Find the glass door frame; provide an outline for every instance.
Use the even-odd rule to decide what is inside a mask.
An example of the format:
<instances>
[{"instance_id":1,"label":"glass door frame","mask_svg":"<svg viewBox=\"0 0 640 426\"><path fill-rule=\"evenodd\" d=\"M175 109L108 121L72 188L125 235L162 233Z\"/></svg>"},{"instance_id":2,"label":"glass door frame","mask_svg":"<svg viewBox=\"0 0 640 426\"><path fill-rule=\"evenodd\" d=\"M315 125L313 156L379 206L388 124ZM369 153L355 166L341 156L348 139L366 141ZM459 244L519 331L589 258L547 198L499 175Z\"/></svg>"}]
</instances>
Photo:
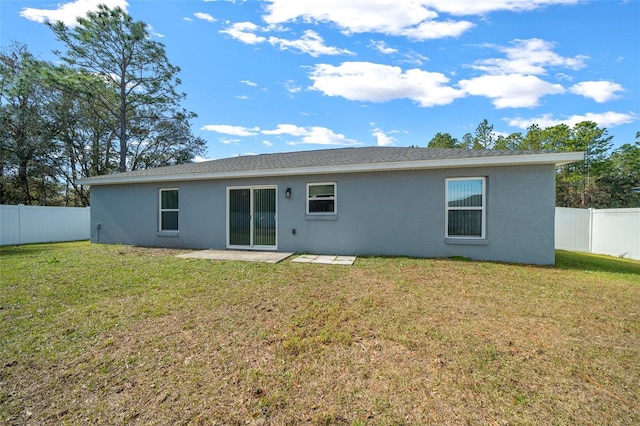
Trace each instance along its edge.
<instances>
[{"instance_id":1,"label":"glass door frame","mask_svg":"<svg viewBox=\"0 0 640 426\"><path fill-rule=\"evenodd\" d=\"M278 192L277 185L245 185L241 186L226 186L226 246L228 249L255 250L277 250L278 208ZM254 240L255 222L256 218L254 212L254 200L255 190L260 190L263 189L274 189L274 201L275 207L274 218L275 223L274 236L274 245L264 246L266 245L255 245ZM249 210L250 218L250 234L249 245L231 245L231 210L230 196L232 190L249 190L250 198Z\"/></svg>"}]
</instances>

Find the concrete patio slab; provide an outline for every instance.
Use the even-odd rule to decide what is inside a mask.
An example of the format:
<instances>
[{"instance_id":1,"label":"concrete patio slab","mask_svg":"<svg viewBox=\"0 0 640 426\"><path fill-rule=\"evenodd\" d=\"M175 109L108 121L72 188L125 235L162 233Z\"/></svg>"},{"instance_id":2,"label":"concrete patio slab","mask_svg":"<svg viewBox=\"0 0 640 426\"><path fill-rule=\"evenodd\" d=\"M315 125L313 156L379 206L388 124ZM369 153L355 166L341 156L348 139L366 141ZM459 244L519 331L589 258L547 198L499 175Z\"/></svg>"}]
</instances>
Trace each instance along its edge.
<instances>
[{"instance_id":1,"label":"concrete patio slab","mask_svg":"<svg viewBox=\"0 0 640 426\"><path fill-rule=\"evenodd\" d=\"M250 251L234 250L200 250L176 256L180 258L191 258L217 260L232 261L245 261L254 262L277 263L295 254L291 252Z\"/></svg>"},{"instance_id":2,"label":"concrete patio slab","mask_svg":"<svg viewBox=\"0 0 640 426\"><path fill-rule=\"evenodd\" d=\"M312 263L329 264L330 264L335 260L336 256L320 255L319 254L312 262Z\"/></svg>"},{"instance_id":3,"label":"concrete patio slab","mask_svg":"<svg viewBox=\"0 0 640 426\"><path fill-rule=\"evenodd\" d=\"M324 255L301 255L291 260L293 261L291 262L304 263L325 264L330 265L352 265L356 259L356 256L346 256Z\"/></svg>"},{"instance_id":4,"label":"concrete patio slab","mask_svg":"<svg viewBox=\"0 0 640 426\"><path fill-rule=\"evenodd\" d=\"M304 263L310 263L318 257L317 255L301 255L292 260L293 262Z\"/></svg>"}]
</instances>

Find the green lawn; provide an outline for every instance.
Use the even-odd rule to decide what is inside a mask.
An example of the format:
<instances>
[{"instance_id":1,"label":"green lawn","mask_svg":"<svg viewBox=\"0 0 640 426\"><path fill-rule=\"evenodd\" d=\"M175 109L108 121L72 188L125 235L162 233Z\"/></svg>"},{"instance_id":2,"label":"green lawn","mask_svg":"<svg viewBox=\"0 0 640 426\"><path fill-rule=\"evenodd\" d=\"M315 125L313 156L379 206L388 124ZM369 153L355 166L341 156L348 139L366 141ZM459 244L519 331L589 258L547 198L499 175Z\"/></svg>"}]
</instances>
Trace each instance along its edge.
<instances>
[{"instance_id":1,"label":"green lawn","mask_svg":"<svg viewBox=\"0 0 640 426\"><path fill-rule=\"evenodd\" d=\"M359 258L352 267L293 263L265 264L174 258L181 251L89 244L84 242L0 248L0 424L309 424L320 425L477 424L640 424L640 262L603 256L558 252L556 268L443 259Z\"/></svg>"}]
</instances>

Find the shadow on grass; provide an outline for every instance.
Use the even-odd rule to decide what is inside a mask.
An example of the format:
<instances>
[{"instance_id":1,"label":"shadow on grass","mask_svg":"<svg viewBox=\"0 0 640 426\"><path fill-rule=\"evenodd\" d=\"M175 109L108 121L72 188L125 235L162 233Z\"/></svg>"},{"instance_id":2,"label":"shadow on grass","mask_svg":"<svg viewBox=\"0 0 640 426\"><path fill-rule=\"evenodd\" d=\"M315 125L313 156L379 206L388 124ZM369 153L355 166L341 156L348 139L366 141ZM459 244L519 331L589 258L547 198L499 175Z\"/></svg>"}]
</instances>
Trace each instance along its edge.
<instances>
[{"instance_id":1,"label":"shadow on grass","mask_svg":"<svg viewBox=\"0 0 640 426\"><path fill-rule=\"evenodd\" d=\"M0 257L20 255L28 255L37 254L50 251L56 250L55 245L51 244L26 244L24 245L20 245L0 246Z\"/></svg>"},{"instance_id":2,"label":"shadow on grass","mask_svg":"<svg viewBox=\"0 0 640 426\"><path fill-rule=\"evenodd\" d=\"M583 270L603 272L619 273L640 275L640 261L636 261L628 259L618 258L609 256L556 250L556 262L555 267L561 269L566 269Z\"/></svg>"}]
</instances>

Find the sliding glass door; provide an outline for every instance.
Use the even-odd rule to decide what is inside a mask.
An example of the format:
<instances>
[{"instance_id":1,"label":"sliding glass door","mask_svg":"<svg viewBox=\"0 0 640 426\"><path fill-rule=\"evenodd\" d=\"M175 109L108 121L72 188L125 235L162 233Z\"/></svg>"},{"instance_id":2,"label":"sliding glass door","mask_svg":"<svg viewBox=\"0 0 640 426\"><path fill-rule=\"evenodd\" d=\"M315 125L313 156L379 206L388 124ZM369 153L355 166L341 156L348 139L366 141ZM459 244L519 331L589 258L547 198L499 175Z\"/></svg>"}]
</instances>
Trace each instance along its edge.
<instances>
[{"instance_id":1,"label":"sliding glass door","mask_svg":"<svg viewBox=\"0 0 640 426\"><path fill-rule=\"evenodd\" d=\"M258 246L276 246L276 192L275 188L265 188L263 189L253 189L253 245Z\"/></svg>"},{"instance_id":2,"label":"sliding glass door","mask_svg":"<svg viewBox=\"0 0 640 426\"><path fill-rule=\"evenodd\" d=\"M251 243L251 206L250 201L251 190L242 188L244 189L230 189L228 196L228 207L229 211L228 228L228 245L233 246L249 246Z\"/></svg>"},{"instance_id":3,"label":"sliding glass door","mask_svg":"<svg viewBox=\"0 0 640 426\"><path fill-rule=\"evenodd\" d=\"M243 248L263 248L274 249L276 245L276 187L244 187L240 188L229 188L227 200L228 210L228 246Z\"/></svg>"}]
</instances>

